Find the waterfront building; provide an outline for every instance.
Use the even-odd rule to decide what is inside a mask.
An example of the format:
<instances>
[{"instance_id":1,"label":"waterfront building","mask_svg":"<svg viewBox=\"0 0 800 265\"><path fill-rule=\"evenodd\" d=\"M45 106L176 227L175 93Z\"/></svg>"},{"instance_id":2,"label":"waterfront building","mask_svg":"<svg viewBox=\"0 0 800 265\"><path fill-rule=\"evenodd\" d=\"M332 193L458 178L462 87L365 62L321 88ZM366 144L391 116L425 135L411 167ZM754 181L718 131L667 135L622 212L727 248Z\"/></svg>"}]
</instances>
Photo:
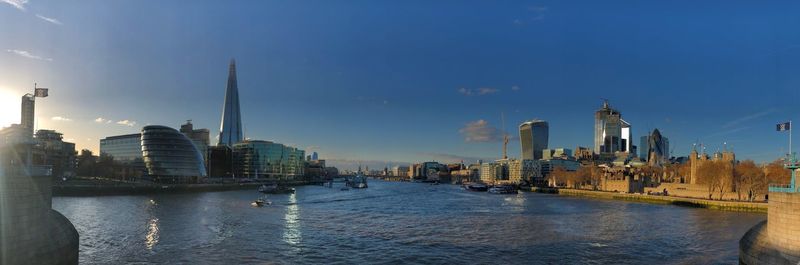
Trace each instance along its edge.
<instances>
[{"instance_id":1,"label":"waterfront building","mask_svg":"<svg viewBox=\"0 0 800 265\"><path fill-rule=\"evenodd\" d=\"M195 145L203 157L205 163L208 159L208 151L210 143L209 136L210 134L208 129L194 129L193 125L189 119L187 122L180 126L180 132L187 136Z\"/></svg>"},{"instance_id":2,"label":"waterfront building","mask_svg":"<svg viewBox=\"0 0 800 265\"><path fill-rule=\"evenodd\" d=\"M75 143L64 142L62 134L53 130L37 130L35 136L35 143L33 155L33 160L34 164L44 165L48 165L52 166L52 176L58 178L71 177L75 175L75 168L76 164L75 155Z\"/></svg>"},{"instance_id":3,"label":"waterfront building","mask_svg":"<svg viewBox=\"0 0 800 265\"><path fill-rule=\"evenodd\" d=\"M667 137L662 136L658 129L655 129L648 135L640 137L639 154L639 158L653 165L661 165L667 163L670 157L669 148L669 141Z\"/></svg>"},{"instance_id":4,"label":"waterfront building","mask_svg":"<svg viewBox=\"0 0 800 265\"><path fill-rule=\"evenodd\" d=\"M217 145L225 145L230 146L243 140L243 135L240 109L235 62L232 58L230 62L228 79L226 89L220 128Z\"/></svg>"},{"instance_id":5,"label":"waterfront building","mask_svg":"<svg viewBox=\"0 0 800 265\"><path fill-rule=\"evenodd\" d=\"M630 129L630 125L623 121L622 118L621 113L611 107L606 99L603 104L603 107L595 112L594 151L603 158L623 150L622 133L623 126L627 126L628 130Z\"/></svg>"},{"instance_id":6,"label":"waterfront building","mask_svg":"<svg viewBox=\"0 0 800 265\"><path fill-rule=\"evenodd\" d=\"M246 140L233 145L233 166L234 172L237 177L253 178L263 178L275 180L293 180L303 175L305 151L299 149L270 141L254 140Z\"/></svg>"},{"instance_id":7,"label":"waterfront building","mask_svg":"<svg viewBox=\"0 0 800 265\"><path fill-rule=\"evenodd\" d=\"M541 170L542 177L548 177L552 171L559 167L560 167L568 171L577 171L581 164L577 160L567 159L554 158L549 160L543 160L539 161Z\"/></svg>"},{"instance_id":8,"label":"waterfront building","mask_svg":"<svg viewBox=\"0 0 800 265\"><path fill-rule=\"evenodd\" d=\"M409 166L403 166L397 165L399 166L394 166L392 169L393 176L400 177L406 177L408 176Z\"/></svg>"},{"instance_id":9,"label":"waterfront building","mask_svg":"<svg viewBox=\"0 0 800 265\"><path fill-rule=\"evenodd\" d=\"M310 179L314 179L329 176L325 170L326 168L326 164L325 160L311 160L305 162L305 166L304 173L306 177Z\"/></svg>"},{"instance_id":10,"label":"waterfront building","mask_svg":"<svg viewBox=\"0 0 800 265\"><path fill-rule=\"evenodd\" d=\"M317 152L312 152L311 156L311 160L319 160L319 157Z\"/></svg>"},{"instance_id":11,"label":"waterfront building","mask_svg":"<svg viewBox=\"0 0 800 265\"><path fill-rule=\"evenodd\" d=\"M538 183L542 182L543 178L541 174L541 162L538 160L523 159L519 160L514 159L509 161L508 166L509 178L509 182L513 184L530 183L528 184Z\"/></svg>"},{"instance_id":12,"label":"waterfront building","mask_svg":"<svg viewBox=\"0 0 800 265\"><path fill-rule=\"evenodd\" d=\"M504 174L504 168L502 164L498 162L483 162L480 167L480 181L484 183L492 184L499 180L506 180L505 177L508 174Z\"/></svg>"},{"instance_id":13,"label":"waterfront building","mask_svg":"<svg viewBox=\"0 0 800 265\"><path fill-rule=\"evenodd\" d=\"M532 121L527 121L519 125L520 140L521 146L521 155L522 159L535 160L542 159L542 151L548 148L549 134L549 126L547 122L543 120L530 120Z\"/></svg>"},{"instance_id":14,"label":"waterfront building","mask_svg":"<svg viewBox=\"0 0 800 265\"><path fill-rule=\"evenodd\" d=\"M208 150L207 172L210 178L225 178L233 176L233 170L232 166L233 160L233 152L230 146L220 145L218 146L210 146Z\"/></svg>"},{"instance_id":15,"label":"waterfront building","mask_svg":"<svg viewBox=\"0 0 800 265\"><path fill-rule=\"evenodd\" d=\"M199 178L203 178L207 176L205 167L202 155L193 142L182 133L170 127L157 125L150 125L143 127L141 135L141 148L143 158L148 175L153 181L160 182L183 183L190 183L197 182Z\"/></svg>"},{"instance_id":16,"label":"waterfront building","mask_svg":"<svg viewBox=\"0 0 800 265\"><path fill-rule=\"evenodd\" d=\"M109 155L116 161L123 163L135 163L143 161L141 141L141 133L137 133L133 134L130 134L106 137L100 140L100 155Z\"/></svg>"}]
</instances>

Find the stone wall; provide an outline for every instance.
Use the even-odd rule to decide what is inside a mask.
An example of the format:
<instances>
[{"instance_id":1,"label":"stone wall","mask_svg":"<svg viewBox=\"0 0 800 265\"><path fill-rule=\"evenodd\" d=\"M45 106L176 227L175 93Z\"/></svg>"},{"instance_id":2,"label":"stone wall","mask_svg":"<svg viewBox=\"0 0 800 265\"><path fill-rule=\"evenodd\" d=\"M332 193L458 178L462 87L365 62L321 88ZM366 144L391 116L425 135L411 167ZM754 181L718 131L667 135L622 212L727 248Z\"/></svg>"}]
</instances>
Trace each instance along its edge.
<instances>
[{"instance_id":1,"label":"stone wall","mask_svg":"<svg viewBox=\"0 0 800 265\"><path fill-rule=\"evenodd\" d=\"M800 194L796 193L774 192L770 194L770 199L768 209L767 234L770 240L777 248L781 252L792 256L800 260L800 230Z\"/></svg>"},{"instance_id":2,"label":"stone wall","mask_svg":"<svg viewBox=\"0 0 800 265\"><path fill-rule=\"evenodd\" d=\"M0 264L78 264L78 233L72 224L61 214L51 209L51 177L47 176L34 177L20 176L0 176Z\"/></svg>"},{"instance_id":3,"label":"stone wall","mask_svg":"<svg viewBox=\"0 0 800 265\"><path fill-rule=\"evenodd\" d=\"M770 200L768 204L768 217L766 221L758 224L749 230L742 238L739 243L739 258L740 264L746 264L750 265L761 264L800 264L800 194L796 193L772 192L769 195Z\"/></svg>"},{"instance_id":4,"label":"stone wall","mask_svg":"<svg viewBox=\"0 0 800 265\"><path fill-rule=\"evenodd\" d=\"M670 196L695 198L708 199L709 194L707 185L699 184L677 183L661 183L655 187L648 187L644 188L644 193L653 192L663 192L665 188ZM723 195L723 200L738 200L739 198L737 193L733 191L728 191ZM756 197L755 201L764 201L766 196L761 195ZM713 199L719 199L718 192L714 192ZM742 194L742 200L746 200L746 194Z\"/></svg>"}]
</instances>

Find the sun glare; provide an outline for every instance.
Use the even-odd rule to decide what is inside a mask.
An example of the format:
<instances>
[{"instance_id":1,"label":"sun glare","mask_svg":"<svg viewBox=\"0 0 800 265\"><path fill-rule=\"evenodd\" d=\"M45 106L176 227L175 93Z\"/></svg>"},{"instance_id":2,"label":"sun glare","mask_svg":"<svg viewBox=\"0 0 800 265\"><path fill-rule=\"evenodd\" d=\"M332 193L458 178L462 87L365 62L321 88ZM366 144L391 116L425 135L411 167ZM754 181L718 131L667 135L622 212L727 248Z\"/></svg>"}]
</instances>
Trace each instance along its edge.
<instances>
[{"instance_id":1,"label":"sun glare","mask_svg":"<svg viewBox=\"0 0 800 265\"><path fill-rule=\"evenodd\" d=\"M19 119L20 111L19 98L21 95L17 96L9 90L0 87L0 128L9 126L11 124L20 122Z\"/></svg>"}]
</instances>

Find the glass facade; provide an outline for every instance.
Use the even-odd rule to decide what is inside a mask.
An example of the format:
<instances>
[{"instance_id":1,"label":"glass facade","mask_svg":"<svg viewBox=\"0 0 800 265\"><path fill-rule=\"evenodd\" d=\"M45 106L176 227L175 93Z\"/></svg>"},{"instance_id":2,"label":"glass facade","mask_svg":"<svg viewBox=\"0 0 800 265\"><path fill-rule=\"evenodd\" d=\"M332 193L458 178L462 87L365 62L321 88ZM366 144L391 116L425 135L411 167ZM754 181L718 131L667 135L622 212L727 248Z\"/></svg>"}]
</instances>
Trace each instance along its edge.
<instances>
[{"instance_id":1,"label":"glass facade","mask_svg":"<svg viewBox=\"0 0 800 265\"><path fill-rule=\"evenodd\" d=\"M151 126L146 126L142 129L141 140L141 150L148 173L151 177L158 178L193 177L206 177L206 172L202 156L191 140L190 140L183 134L172 128L164 126L153 125Z\"/></svg>"},{"instance_id":2,"label":"glass facade","mask_svg":"<svg viewBox=\"0 0 800 265\"><path fill-rule=\"evenodd\" d=\"M542 151L548 148L549 134L549 125L546 121L540 120L535 120L531 121L525 122L519 126L520 134L521 150L522 154L521 155L522 159L533 160L542 159Z\"/></svg>"},{"instance_id":3,"label":"glass facade","mask_svg":"<svg viewBox=\"0 0 800 265\"><path fill-rule=\"evenodd\" d=\"M108 137L100 140L100 153L112 156L115 161L126 163L137 161L142 161L141 133L132 134Z\"/></svg>"},{"instance_id":4,"label":"glass facade","mask_svg":"<svg viewBox=\"0 0 800 265\"><path fill-rule=\"evenodd\" d=\"M601 109L595 113L595 129L594 148L596 153L601 154L612 154L623 149L622 144L622 132L623 122L621 119L621 114L617 111L609 106L608 102L606 101Z\"/></svg>"},{"instance_id":5,"label":"glass facade","mask_svg":"<svg viewBox=\"0 0 800 265\"><path fill-rule=\"evenodd\" d=\"M252 140L247 140L233 145L233 166L236 177L257 178L265 178L279 180L290 180L303 175L305 151L299 149L281 144L268 141Z\"/></svg>"},{"instance_id":6,"label":"glass facade","mask_svg":"<svg viewBox=\"0 0 800 265\"><path fill-rule=\"evenodd\" d=\"M217 145L224 145L231 146L236 143L240 142L243 138L241 119L236 72L235 61L231 60L229 67L229 73L225 96L225 98L220 128L219 141Z\"/></svg>"}]
</instances>

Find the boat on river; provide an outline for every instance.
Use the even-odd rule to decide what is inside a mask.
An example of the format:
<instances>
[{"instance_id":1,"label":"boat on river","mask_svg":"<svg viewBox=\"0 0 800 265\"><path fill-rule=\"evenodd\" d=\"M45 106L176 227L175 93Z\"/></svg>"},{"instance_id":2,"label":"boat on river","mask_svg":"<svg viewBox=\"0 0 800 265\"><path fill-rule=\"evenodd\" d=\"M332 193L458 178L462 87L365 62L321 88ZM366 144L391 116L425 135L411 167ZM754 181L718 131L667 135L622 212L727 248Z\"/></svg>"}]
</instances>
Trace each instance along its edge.
<instances>
[{"instance_id":1,"label":"boat on river","mask_svg":"<svg viewBox=\"0 0 800 265\"><path fill-rule=\"evenodd\" d=\"M271 201L267 200L263 197L252 202L251 205L254 207L262 207L266 205L271 205L272 203Z\"/></svg>"},{"instance_id":2,"label":"boat on river","mask_svg":"<svg viewBox=\"0 0 800 265\"><path fill-rule=\"evenodd\" d=\"M479 192L484 192L488 190L488 186L484 185L486 184L476 183L472 183L470 184L466 184L463 186L466 190L470 191Z\"/></svg>"},{"instance_id":3,"label":"boat on river","mask_svg":"<svg viewBox=\"0 0 800 265\"><path fill-rule=\"evenodd\" d=\"M274 184L266 185L268 184L261 185L258 189L259 192L266 194L278 194L291 193L295 193L295 188L287 187L283 187L273 183Z\"/></svg>"},{"instance_id":4,"label":"boat on river","mask_svg":"<svg viewBox=\"0 0 800 265\"><path fill-rule=\"evenodd\" d=\"M497 185L489 188L488 191L489 193L498 194L516 194L518 193L517 189L513 186L509 185Z\"/></svg>"},{"instance_id":5,"label":"boat on river","mask_svg":"<svg viewBox=\"0 0 800 265\"><path fill-rule=\"evenodd\" d=\"M359 174L352 178L353 179L348 179L346 182L346 186L349 187L353 188L360 189L368 188L367 179L366 177L361 174Z\"/></svg>"}]
</instances>

